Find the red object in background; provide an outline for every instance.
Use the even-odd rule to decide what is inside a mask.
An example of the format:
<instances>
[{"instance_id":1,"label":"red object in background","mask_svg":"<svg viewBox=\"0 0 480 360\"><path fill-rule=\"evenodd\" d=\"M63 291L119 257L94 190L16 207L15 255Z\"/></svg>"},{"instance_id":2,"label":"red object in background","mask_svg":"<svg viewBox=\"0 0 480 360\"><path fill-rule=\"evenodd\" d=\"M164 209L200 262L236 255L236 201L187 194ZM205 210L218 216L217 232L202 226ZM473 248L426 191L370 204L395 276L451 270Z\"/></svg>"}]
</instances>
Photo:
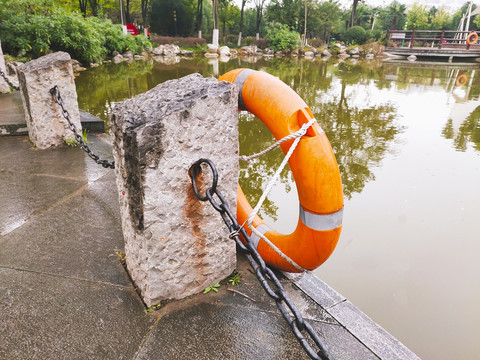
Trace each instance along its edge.
<instances>
[{"instance_id":1,"label":"red object in background","mask_svg":"<svg viewBox=\"0 0 480 360\"><path fill-rule=\"evenodd\" d=\"M134 24L129 23L127 25L126 23L127 32L131 35L138 35L138 33L137 29Z\"/></svg>"}]
</instances>

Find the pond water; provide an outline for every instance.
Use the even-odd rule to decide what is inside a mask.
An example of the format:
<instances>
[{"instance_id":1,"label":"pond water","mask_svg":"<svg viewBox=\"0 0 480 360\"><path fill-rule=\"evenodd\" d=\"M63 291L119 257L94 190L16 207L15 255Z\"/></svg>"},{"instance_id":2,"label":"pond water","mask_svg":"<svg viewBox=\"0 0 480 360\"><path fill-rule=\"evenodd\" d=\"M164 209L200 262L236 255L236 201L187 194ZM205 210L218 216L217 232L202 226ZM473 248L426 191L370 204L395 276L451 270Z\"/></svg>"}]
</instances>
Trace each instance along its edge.
<instances>
[{"instance_id":1,"label":"pond water","mask_svg":"<svg viewBox=\"0 0 480 360\"><path fill-rule=\"evenodd\" d=\"M339 163L345 195L344 225L338 246L329 260L314 272L424 359L478 359L480 354L480 245L478 232L480 225L480 64L415 63L399 62L341 63L303 60L257 59L250 61L235 59L227 63L209 63L205 58L195 58L172 64L153 62L114 65L108 64L82 73L76 80L80 108L107 120L115 103L145 91L164 81L197 72L210 77L238 67L245 67L266 71L278 77L297 91L310 107L328 136ZM284 171L260 213L271 226L284 233L293 231L298 219L298 200L293 179L288 171ZM283 159L279 149L269 153L253 164L241 165L241 185L253 205L258 200L268 179ZM270 133L260 121L245 113L241 115L240 132L240 152L245 155L257 152L274 142Z\"/></svg>"}]
</instances>

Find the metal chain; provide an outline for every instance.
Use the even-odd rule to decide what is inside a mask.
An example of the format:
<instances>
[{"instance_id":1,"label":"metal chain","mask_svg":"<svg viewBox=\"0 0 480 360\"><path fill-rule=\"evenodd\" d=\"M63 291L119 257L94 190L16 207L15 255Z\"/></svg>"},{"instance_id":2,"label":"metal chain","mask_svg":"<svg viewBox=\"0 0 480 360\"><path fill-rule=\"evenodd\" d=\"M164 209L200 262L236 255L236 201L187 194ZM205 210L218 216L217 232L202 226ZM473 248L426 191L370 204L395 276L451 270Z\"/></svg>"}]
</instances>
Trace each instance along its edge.
<instances>
[{"instance_id":1,"label":"metal chain","mask_svg":"<svg viewBox=\"0 0 480 360\"><path fill-rule=\"evenodd\" d=\"M320 360L334 360L333 356L330 354L325 344L310 324L302 316L300 312L290 299L280 281L273 271L268 267L263 259L251 242L250 238L244 229L240 227L234 215L231 211L225 199L216 187L217 183L218 175L215 167L212 161L208 159L199 159L192 167L190 173L192 180L192 186L198 198L204 201L208 200L211 204L220 214L223 220L230 232L230 238L234 240L239 248L246 253L247 258L262 286L266 292L275 302L282 315L290 326L295 337L311 359ZM215 186L210 187L205 191L205 196L201 196L193 178L202 172L201 164L208 164L212 171ZM316 352L302 332L305 332L318 348ZM247 240L245 245L241 240L239 234L240 234ZM220 201L220 203L214 199L214 194Z\"/></svg>"},{"instance_id":2,"label":"metal chain","mask_svg":"<svg viewBox=\"0 0 480 360\"><path fill-rule=\"evenodd\" d=\"M104 168L108 168L115 169L115 161L110 162L107 160L101 160L98 155L94 154L87 145L82 136L78 134L77 127L73 123L67 110L65 109L62 97L61 98L60 92L56 84L51 90L50 88L50 93L55 103L61 106L62 113L75 137L75 140L79 143L81 147L88 155L91 158L98 164L103 166Z\"/></svg>"},{"instance_id":3,"label":"metal chain","mask_svg":"<svg viewBox=\"0 0 480 360\"><path fill-rule=\"evenodd\" d=\"M10 87L17 91L21 90L20 89L20 88L14 85L1 69L0 70L0 75L6 82Z\"/></svg>"}]
</instances>

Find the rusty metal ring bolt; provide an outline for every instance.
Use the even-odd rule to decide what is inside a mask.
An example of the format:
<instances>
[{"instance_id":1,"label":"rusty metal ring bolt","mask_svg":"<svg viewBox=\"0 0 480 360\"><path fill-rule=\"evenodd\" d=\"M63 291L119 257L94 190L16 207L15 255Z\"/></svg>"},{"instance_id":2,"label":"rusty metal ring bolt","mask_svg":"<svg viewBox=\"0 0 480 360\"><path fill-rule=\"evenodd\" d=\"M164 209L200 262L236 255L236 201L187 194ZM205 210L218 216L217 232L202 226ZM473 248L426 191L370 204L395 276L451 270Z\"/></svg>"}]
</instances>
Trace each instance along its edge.
<instances>
[{"instance_id":1,"label":"rusty metal ring bolt","mask_svg":"<svg viewBox=\"0 0 480 360\"><path fill-rule=\"evenodd\" d=\"M208 193L212 194L216 192L216 190L218 179L218 174L216 168L211 160L207 159L200 159L194 163L189 170L189 176L191 177L192 185L193 190L198 199L202 201L206 201L209 200ZM202 196L197 188L196 182L199 175L202 171L202 167L200 166L204 163L206 164L211 168L212 172L213 179L212 186L207 189L205 196Z\"/></svg>"}]
</instances>

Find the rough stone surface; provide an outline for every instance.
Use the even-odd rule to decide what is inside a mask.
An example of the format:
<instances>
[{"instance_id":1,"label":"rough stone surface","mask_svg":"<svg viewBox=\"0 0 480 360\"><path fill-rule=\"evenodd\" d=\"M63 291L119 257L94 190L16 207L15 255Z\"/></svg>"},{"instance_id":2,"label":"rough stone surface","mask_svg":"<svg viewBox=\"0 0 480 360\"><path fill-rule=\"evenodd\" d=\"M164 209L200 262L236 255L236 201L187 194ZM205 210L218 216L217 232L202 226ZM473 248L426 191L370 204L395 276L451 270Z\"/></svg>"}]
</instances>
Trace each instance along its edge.
<instances>
[{"instance_id":1,"label":"rough stone surface","mask_svg":"<svg viewBox=\"0 0 480 360\"><path fill-rule=\"evenodd\" d=\"M181 55L184 56L192 56L194 55L193 51L189 50L181 50Z\"/></svg>"},{"instance_id":2,"label":"rough stone surface","mask_svg":"<svg viewBox=\"0 0 480 360\"><path fill-rule=\"evenodd\" d=\"M219 57L218 53L214 53L206 52L204 55L205 57L210 58L215 58Z\"/></svg>"},{"instance_id":3,"label":"rough stone surface","mask_svg":"<svg viewBox=\"0 0 480 360\"><path fill-rule=\"evenodd\" d=\"M180 50L179 46L172 44L165 44L163 48L163 54L167 56L170 55L175 55L180 54Z\"/></svg>"},{"instance_id":4,"label":"rough stone surface","mask_svg":"<svg viewBox=\"0 0 480 360\"><path fill-rule=\"evenodd\" d=\"M127 51L123 54L123 57L129 59L133 59L133 55L134 56L132 51L129 50Z\"/></svg>"},{"instance_id":5,"label":"rough stone surface","mask_svg":"<svg viewBox=\"0 0 480 360\"><path fill-rule=\"evenodd\" d=\"M326 49L322 51L322 55L327 57L331 56L331 53Z\"/></svg>"},{"instance_id":6,"label":"rough stone surface","mask_svg":"<svg viewBox=\"0 0 480 360\"><path fill-rule=\"evenodd\" d=\"M230 56L231 54L230 55L230 50L228 46L222 46L220 47L219 47L217 51L220 56L224 55L225 56Z\"/></svg>"},{"instance_id":7,"label":"rough stone surface","mask_svg":"<svg viewBox=\"0 0 480 360\"><path fill-rule=\"evenodd\" d=\"M226 63L230 61L231 57L230 59L230 56L226 55L220 55L218 58L219 61L222 62Z\"/></svg>"},{"instance_id":8,"label":"rough stone surface","mask_svg":"<svg viewBox=\"0 0 480 360\"><path fill-rule=\"evenodd\" d=\"M210 53L217 53L218 47L217 45L211 44L207 44L207 52Z\"/></svg>"},{"instance_id":9,"label":"rough stone surface","mask_svg":"<svg viewBox=\"0 0 480 360\"><path fill-rule=\"evenodd\" d=\"M355 48L349 51L349 54L353 56L354 55L359 55L360 53L360 51L358 47L355 47Z\"/></svg>"},{"instance_id":10,"label":"rough stone surface","mask_svg":"<svg viewBox=\"0 0 480 360\"><path fill-rule=\"evenodd\" d=\"M0 93L8 93L10 92L10 88L7 82L0 76ZM0 42L0 70L5 74L7 74L4 58L3 53L1 46L1 40Z\"/></svg>"},{"instance_id":11,"label":"rough stone surface","mask_svg":"<svg viewBox=\"0 0 480 360\"><path fill-rule=\"evenodd\" d=\"M123 60L124 62L124 57L120 54L117 55L112 58L112 62L116 64L121 63Z\"/></svg>"},{"instance_id":12,"label":"rough stone surface","mask_svg":"<svg viewBox=\"0 0 480 360\"><path fill-rule=\"evenodd\" d=\"M68 112L79 133L82 131L73 72L70 55L65 52L56 52L31 61L18 67L17 69L27 125L30 139L38 149L45 149L63 144L63 137L70 139L75 138L62 114L61 107L54 102L50 93L50 89L57 85L64 103L65 108Z\"/></svg>"},{"instance_id":13,"label":"rough stone surface","mask_svg":"<svg viewBox=\"0 0 480 360\"><path fill-rule=\"evenodd\" d=\"M17 76L17 72L16 68L24 63L16 61L12 61L7 63L6 64L8 75L13 76Z\"/></svg>"},{"instance_id":14,"label":"rough stone surface","mask_svg":"<svg viewBox=\"0 0 480 360\"><path fill-rule=\"evenodd\" d=\"M235 244L227 237L227 231L219 215L208 202L200 202L193 192L188 174L190 166L200 158L209 158L215 163L219 174L219 190L223 193L234 213L238 180L238 122L237 103L238 89L230 83L220 82L213 78L206 79L197 73L183 78L165 82L145 93L118 104L112 115L112 131L115 136L113 147L126 255L127 268L147 305L155 304L165 299L179 299L201 291L210 285L228 276L235 268ZM210 173L208 169L205 182L210 183Z\"/></svg>"},{"instance_id":15,"label":"rough stone surface","mask_svg":"<svg viewBox=\"0 0 480 360\"><path fill-rule=\"evenodd\" d=\"M152 54L155 55L163 55L164 47L165 46L161 45L157 47L152 50Z\"/></svg>"}]
</instances>

